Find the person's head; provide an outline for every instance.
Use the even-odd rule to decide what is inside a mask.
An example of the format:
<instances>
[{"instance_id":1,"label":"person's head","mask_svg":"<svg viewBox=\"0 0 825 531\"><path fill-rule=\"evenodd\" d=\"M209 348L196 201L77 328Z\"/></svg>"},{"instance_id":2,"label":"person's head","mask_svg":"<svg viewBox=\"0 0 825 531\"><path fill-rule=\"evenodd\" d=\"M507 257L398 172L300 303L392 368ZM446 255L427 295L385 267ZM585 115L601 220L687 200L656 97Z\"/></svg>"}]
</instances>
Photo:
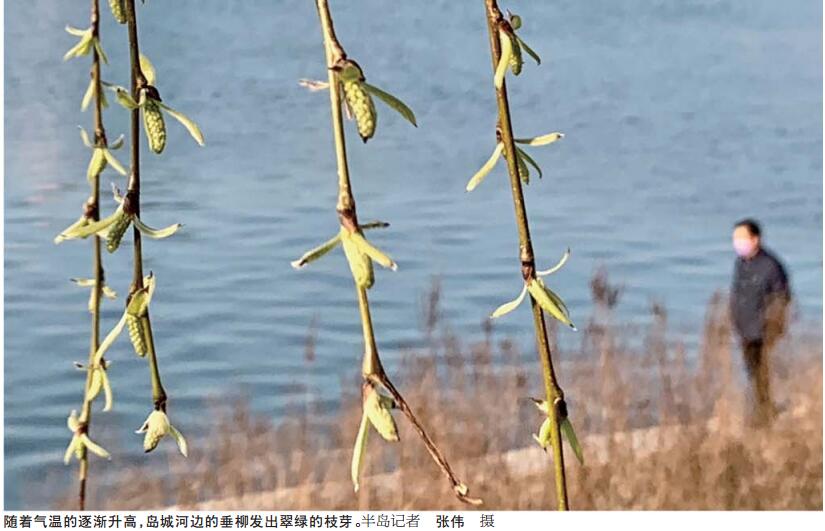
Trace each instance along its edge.
<instances>
[{"instance_id":1,"label":"person's head","mask_svg":"<svg viewBox=\"0 0 825 531\"><path fill-rule=\"evenodd\" d=\"M735 224L732 238L734 250L739 257L746 258L751 258L759 251L761 236L761 229L758 223L749 217L740 221Z\"/></svg>"}]
</instances>

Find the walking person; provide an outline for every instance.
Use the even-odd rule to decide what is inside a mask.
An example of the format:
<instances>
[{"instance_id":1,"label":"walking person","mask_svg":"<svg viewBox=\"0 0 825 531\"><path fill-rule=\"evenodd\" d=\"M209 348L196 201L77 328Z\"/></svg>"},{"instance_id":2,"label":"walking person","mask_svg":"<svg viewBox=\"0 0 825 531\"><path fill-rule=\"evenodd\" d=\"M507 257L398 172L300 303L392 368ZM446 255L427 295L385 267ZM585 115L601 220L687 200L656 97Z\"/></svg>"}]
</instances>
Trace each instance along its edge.
<instances>
[{"instance_id":1,"label":"walking person","mask_svg":"<svg viewBox=\"0 0 825 531\"><path fill-rule=\"evenodd\" d=\"M731 294L731 310L733 323L741 344L753 400L753 422L758 425L768 425L775 414L775 408L771 397L768 358L770 351L785 330L787 308L791 298L791 294L787 275L783 266L777 258L762 245L761 228L754 219L745 219L735 224L733 234L733 246L738 258L735 263Z\"/></svg>"}]
</instances>

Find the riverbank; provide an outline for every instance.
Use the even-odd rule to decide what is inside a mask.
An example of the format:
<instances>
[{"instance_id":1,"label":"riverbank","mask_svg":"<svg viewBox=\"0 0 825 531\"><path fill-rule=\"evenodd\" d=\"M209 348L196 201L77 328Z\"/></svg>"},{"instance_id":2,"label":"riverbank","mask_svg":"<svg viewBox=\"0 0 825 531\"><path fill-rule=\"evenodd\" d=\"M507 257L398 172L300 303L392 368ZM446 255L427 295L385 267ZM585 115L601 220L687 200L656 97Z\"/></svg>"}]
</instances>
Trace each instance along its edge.
<instances>
[{"instance_id":1,"label":"riverbank","mask_svg":"<svg viewBox=\"0 0 825 531\"><path fill-rule=\"evenodd\" d=\"M720 294L710 302L697 360L687 361L683 347L668 340L667 312L659 305L651 305L652 323L647 330L630 332L617 324L606 296L584 330L581 350L561 353L559 371L569 401L571 418L582 441L586 463L578 464L567 447L566 453L570 494L573 509L822 509L822 341L793 331L777 347L771 359L775 398L781 412L769 430L749 427L747 393L740 356L731 340L724 299ZM192 442L190 460L172 459L122 471L100 505L107 508L140 509L167 507L210 509L462 509L408 424L398 414L401 442L393 445L371 437L361 492L354 494L349 479L351 448L360 417L360 403L355 393L346 393L338 413L330 416L329 405L315 403L278 424L250 413L242 401L215 407L214 428L208 437ZM554 505L549 458L531 439L542 418L527 397L539 389L537 361L525 361L508 340L465 345L438 324L429 331L429 349L408 354L398 379L401 388L472 493L485 499L485 509L541 509ZM348 375L344 389L357 390L357 375ZM640 342L644 345L638 350L626 346Z\"/></svg>"}]
</instances>

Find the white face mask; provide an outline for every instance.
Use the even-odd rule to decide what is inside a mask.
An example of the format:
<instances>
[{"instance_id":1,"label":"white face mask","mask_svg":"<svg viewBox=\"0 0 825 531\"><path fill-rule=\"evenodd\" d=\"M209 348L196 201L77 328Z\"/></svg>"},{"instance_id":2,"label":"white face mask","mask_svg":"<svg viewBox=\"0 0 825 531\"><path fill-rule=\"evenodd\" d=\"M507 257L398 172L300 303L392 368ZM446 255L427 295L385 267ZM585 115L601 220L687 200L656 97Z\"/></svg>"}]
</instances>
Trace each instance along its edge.
<instances>
[{"instance_id":1,"label":"white face mask","mask_svg":"<svg viewBox=\"0 0 825 531\"><path fill-rule=\"evenodd\" d=\"M754 253L756 246L752 239L736 238L733 242L734 249L736 253L739 257L745 258L750 257Z\"/></svg>"}]
</instances>

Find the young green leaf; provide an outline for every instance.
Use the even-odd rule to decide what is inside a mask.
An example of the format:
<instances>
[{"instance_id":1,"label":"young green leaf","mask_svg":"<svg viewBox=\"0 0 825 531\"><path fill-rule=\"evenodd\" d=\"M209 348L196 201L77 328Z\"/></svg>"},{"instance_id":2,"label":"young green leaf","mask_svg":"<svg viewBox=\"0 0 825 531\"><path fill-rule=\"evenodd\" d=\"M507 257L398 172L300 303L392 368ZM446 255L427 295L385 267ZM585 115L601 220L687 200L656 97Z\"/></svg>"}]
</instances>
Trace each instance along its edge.
<instances>
[{"instance_id":1,"label":"young green leaf","mask_svg":"<svg viewBox=\"0 0 825 531\"><path fill-rule=\"evenodd\" d=\"M521 38L516 35L515 36L521 47L523 49L534 59L538 66L541 64L541 59L539 55L528 45Z\"/></svg>"},{"instance_id":2,"label":"young green leaf","mask_svg":"<svg viewBox=\"0 0 825 531\"><path fill-rule=\"evenodd\" d=\"M565 418L562 422L560 428L561 432L568 441L577 459L582 466L584 464L583 453L577 437L569 418Z\"/></svg>"},{"instance_id":3,"label":"young green leaf","mask_svg":"<svg viewBox=\"0 0 825 531\"><path fill-rule=\"evenodd\" d=\"M95 38L93 40L95 50L102 61L106 64L108 64L108 59L101 46L99 39Z\"/></svg>"},{"instance_id":4,"label":"young green leaf","mask_svg":"<svg viewBox=\"0 0 825 531\"><path fill-rule=\"evenodd\" d=\"M501 52L501 56L495 71L494 80L495 88L501 90L506 72L506 71L510 63L513 53L511 37L503 30L499 30L499 37Z\"/></svg>"},{"instance_id":5,"label":"young green leaf","mask_svg":"<svg viewBox=\"0 0 825 531\"><path fill-rule=\"evenodd\" d=\"M138 228L142 234L154 239L162 239L171 236L183 226L180 224L174 224L161 229L155 229L142 222L137 216L133 216L133 222L136 228Z\"/></svg>"},{"instance_id":6,"label":"young green leaf","mask_svg":"<svg viewBox=\"0 0 825 531\"><path fill-rule=\"evenodd\" d=\"M127 171L108 149L102 147L103 154L106 160L110 166L123 176L127 175Z\"/></svg>"},{"instance_id":7,"label":"young green leaf","mask_svg":"<svg viewBox=\"0 0 825 531\"><path fill-rule=\"evenodd\" d=\"M88 134L82 126L78 126L80 134L82 141L87 148L92 148L93 146L90 140L90 138Z\"/></svg>"},{"instance_id":8,"label":"young green leaf","mask_svg":"<svg viewBox=\"0 0 825 531\"><path fill-rule=\"evenodd\" d=\"M534 278L528 285L528 290L535 300L541 307L544 311L576 331L576 328L570 320L566 307L563 302L556 294L546 287L540 278Z\"/></svg>"},{"instance_id":9,"label":"young green leaf","mask_svg":"<svg viewBox=\"0 0 825 531\"><path fill-rule=\"evenodd\" d=\"M415 116L412 110L400 100L392 95L370 84L363 82L362 84L365 89L382 100L389 106L395 110L411 123L417 127L417 124Z\"/></svg>"},{"instance_id":10,"label":"young green leaf","mask_svg":"<svg viewBox=\"0 0 825 531\"><path fill-rule=\"evenodd\" d=\"M525 161L534 167L537 171L540 179L543 176L541 168L538 165L533 158L528 155L525 151L520 148L516 147L517 152L519 157L520 157Z\"/></svg>"},{"instance_id":11,"label":"young green leaf","mask_svg":"<svg viewBox=\"0 0 825 531\"><path fill-rule=\"evenodd\" d=\"M291 266L296 269L300 269L309 263L318 259L325 255L333 249L340 243L341 239L340 233L322 244L306 252L298 259L291 262Z\"/></svg>"},{"instance_id":12,"label":"young green leaf","mask_svg":"<svg viewBox=\"0 0 825 531\"><path fill-rule=\"evenodd\" d=\"M92 441L87 434L84 433L80 435L80 439L84 446L90 451L100 457L107 459L111 459L111 456L108 451Z\"/></svg>"},{"instance_id":13,"label":"young green leaf","mask_svg":"<svg viewBox=\"0 0 825 531\"><path fill-rule=\"evenodd\" d=\"M399 441L397 427L391 413L390 408L393 403L392 401L382 400L382 398L374 387L370 386L366 388L363 404L363 408L373 426L386 441Z\"/></svg>"},{"instance_id":14,"label":"young green leaf","mask_svg":"<svg viewBox=\"0 0 825 531\"><path fill-rule=\"evenodd\" d=\"M483 180L494 167L502 153L503 145L500 141L496 146L491 156L485 163L468 182L466 189L467 192L473 191Z\"/></svg>"},{"instance_id":15,"label":"young green leaf","mask_svg":"<svg viewBox=\"0 0 825 531\"><path fill-rule=\"evenodd\" d=\"M359 233L352 233L349 237L359 250L384 267L396 271L398 268L397 264L387 255L374 246Z\"/></svg>"},{"instance_id":16,"label":"young green leaf","mask_svg":"<svg viewBox=\"0 0 825 531\"><path fill-rule=\"evenodd\" d=\"M360 476L363 466L367 446L369 430L369 420L365 411L362 417L357 436L355 441L351 465L351 478L355 492L358 492L360 486L359 484Z\"/></svg>"},{"instance_id":17,"label":"young green leaf","mask_svg":"<svg viewBox=\"0 0 825 531\"><path fill-rule=\"evenodd\" d=\"M555 132L536 137L530 138L516 138L513 140L517 143L526 144L532 146L540 146L547 145L561 139L565 136L563 133L558 132Z\"/></svg>"},{"instance_id":18,"label":"young green leaf","mask_svg":"<svg viewBox=\"0 0 825 531\"><path fill-rule=\"evenodd\" d=\"M358 225L361 230L368 230L378 228L387 228L391 225L388 222L378 221L377 220Z\"/></svg>"},{"instance_id":19,"label":"young green leaf","mask_svg":"<svg viewBox=\"0 0 825 531\"><path fill-rule=\"evenodd\" d=\"M500 317L509 313L518 307L524 299L527 292L527 285L525 284L521 292L518 297L514 300L501 305L490 315L491 320L492 319Z\"/></svg>"},{"instance_id":20,"label":"young green leaf","mask_svg":"<svg viewBox=\"0 0 825 531\"><path fill-rule=\"evenodd\" d=\"M188 457L188 445L186 440L179 430L177 430L174 426L170 424L169 427L170 434L172 435L176 442L178 446L180 452L184 457Z\"/></svg>"},{"instance_id":21,"label":"young green leaf","mask_svg":"<svg viewBox=\"0 0 825 531\"><path fill-rule=\"evenodd\" d=\"M87 109L93 98L95 93L95 88L96 84L94 79L91 79L88 86L86 91L84 94L81 104L81 110L84 111Z\"/></svg>"},{"instance_id":22,"label":"young green leaf","mask_svg":"<svg viewBox=\"0 0 825 531\"><path fill-rule=\"evenodd\" d=\"M196 142L201 146L205 146L203 134L196 123L183 114L173 109L167 105L159 101L158 100L157 104L185 127Z\"/></svg>"},{"instance_id":23,"label":"young green leaf","mask_svg":"<svg viewBox=\"0 0 825 531\"><path fill-rule=\"evenodd\" d=\"M546 270L536 272L536 275L540 277L549 275L557 271L563 267L569 258L571 254L570 248L567 248L565 252L558 263L554 266Z\"/></svg>"},{"instance_id":24,"label":"young green leaf","mask_svg":"<svg viewBox=\"0 0 825 531\"><path fill-rule=\"evenodd\" d=\"M139 56L139 60L140 68L148 84L154 86L156 79L156 73L154 68L151 62L148 57L141 53Z\"/></svg>"}]
</instances>

